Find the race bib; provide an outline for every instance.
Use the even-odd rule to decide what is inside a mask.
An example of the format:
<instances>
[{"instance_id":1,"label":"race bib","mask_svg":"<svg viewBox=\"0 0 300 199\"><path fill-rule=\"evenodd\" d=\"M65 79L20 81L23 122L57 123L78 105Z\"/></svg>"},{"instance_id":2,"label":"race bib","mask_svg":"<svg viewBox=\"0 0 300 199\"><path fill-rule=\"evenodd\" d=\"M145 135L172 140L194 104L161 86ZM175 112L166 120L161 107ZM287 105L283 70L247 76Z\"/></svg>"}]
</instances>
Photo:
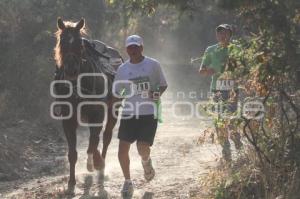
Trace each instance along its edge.
<instances>
[{"instance_id":1,"label":"race bib","mask_svg":"<svg viewBox=\"0 0 300 199\"><path fill-rule=\"evenodd\" d=\"M142 95L149 92L150 90L150 80L148 76L142 76L144 77L139 77L131 79L130 80L134 83L135 87L135 94L138 95Z\"/></svg>"},{"instance_id":2,"label":"race bib","mask_svg":"<svg viewBox=\"0 0 300 199\"><path fill-rule=\"evenodd\" d=\"M225 91L227 90L231 90L235 88L235 81L232 79L218 79L216 82L216 90L221 90Z\"/></svg>"}]
</instances>

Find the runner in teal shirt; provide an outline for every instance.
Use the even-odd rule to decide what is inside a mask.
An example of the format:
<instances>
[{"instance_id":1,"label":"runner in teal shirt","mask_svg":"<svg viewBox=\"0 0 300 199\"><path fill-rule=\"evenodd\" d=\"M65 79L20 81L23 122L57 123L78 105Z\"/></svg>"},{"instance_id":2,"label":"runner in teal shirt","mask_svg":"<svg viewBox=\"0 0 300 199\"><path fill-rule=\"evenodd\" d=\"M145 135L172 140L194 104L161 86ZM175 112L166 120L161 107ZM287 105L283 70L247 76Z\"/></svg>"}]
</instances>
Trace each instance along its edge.
<instances>
[{"instance_id":1,"label":"runner in teal shirt","mask_svg":"<svg viewBox=\"0 0 300 199\"><path fill-rule=\"evenodd\" d=\"M214 44L216 45L209 46L206 50L204 54L202 64L201 63L202 67L200 70L200 74L204 69L205 71L205 67L206 67L213 70L215 72L212 74L212 78L210 88L211 91L215 91L216 89L216 82L217 80L224 71L225 65L227 61L228 57L228 48L223 46L219 44Z\"/></svg>"},{"instance_id":2,"label":"runner in teal shirt","mask_svg":"<svg viewBox=\"0 0 300 199\"><path fill-rule=\"evenodd\" d=\"M232 34L231 26L227 24L220 24L216 29L216 37L218 41L218 43L207 48L203 56L202 61L201 68L200 66L199 73L202 75L208 76L212 76L212 79L210 89L212 92L216 90L216 84L217 80L223 72L224 72L226 63L228 59L229 54L228 52L228 48Z\"/></svg>"},{"instance_id":3,"label":"runner in teal shirt","mask_svg":"<svg viewBox=\"0 0 300 199\"><path fill-rule=\"evenodd\" d=\"M220 85L222 85L222 81L217 82L222 73L225 71L225 67L227 63L231 49L235 48L236 46L230 44L230 40L232 33L231 26L227 24L220 24L216 29L216 36L218 43L207 48L203 56L201 66L199 72L201 75L210 76L212 77L210 88L210 90L212 93L214 102L219 103L223 103L227 104L226 109L233 112L236 110L237 104L235 103L229 103L227 102L230 97L230 89L223 90ZM221 136L217 133L218 137L223 149L222 150L223 158L227 161L231 161L231 155L230 144L228 135ZM236 131L231 133L231 137L234 142L237 149L240 149L242 145L239 133ZM219 127L216 124L216 131ZM222 115L222 111L218 114Z\"/></svg>"}]
</instances>

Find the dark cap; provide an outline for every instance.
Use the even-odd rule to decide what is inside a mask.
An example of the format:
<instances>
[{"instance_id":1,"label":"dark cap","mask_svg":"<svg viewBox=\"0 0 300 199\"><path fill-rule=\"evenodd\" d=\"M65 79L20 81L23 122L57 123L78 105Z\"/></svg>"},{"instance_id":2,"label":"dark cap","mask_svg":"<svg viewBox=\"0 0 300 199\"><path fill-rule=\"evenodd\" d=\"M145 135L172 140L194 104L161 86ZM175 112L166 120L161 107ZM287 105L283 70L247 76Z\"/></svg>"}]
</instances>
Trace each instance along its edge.
<instances>
[{"instance_id":1,"label":"dark cap","mask_svg":"<svg viewBox=\"0 0 300 199\"><path fill-rule=\"evenodd\" d=\"M232 29L231 25L227 24L221 24L216 27L216 31L220 31L218 30L224 29L229 30L232 34Z\"/></svg>"}]
</instances>

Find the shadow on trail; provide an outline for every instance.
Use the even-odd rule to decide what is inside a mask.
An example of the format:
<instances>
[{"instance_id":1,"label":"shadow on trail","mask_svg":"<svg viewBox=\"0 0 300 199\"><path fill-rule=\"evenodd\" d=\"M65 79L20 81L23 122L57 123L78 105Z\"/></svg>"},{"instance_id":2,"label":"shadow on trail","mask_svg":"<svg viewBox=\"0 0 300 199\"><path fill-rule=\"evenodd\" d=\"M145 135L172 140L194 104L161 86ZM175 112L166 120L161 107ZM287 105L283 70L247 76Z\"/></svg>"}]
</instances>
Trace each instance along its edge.
<instances>
[{"instance_id":1,"label":"shadow on trail","mask_svg":"<svg viewBox=\"0 0 300 199\"><path fill-rule=\"evenodd\" d=\"M154 198L154 193L152 192L145 192L142 198L143 199L150 199Z\"/></svg>"}]
</instances>

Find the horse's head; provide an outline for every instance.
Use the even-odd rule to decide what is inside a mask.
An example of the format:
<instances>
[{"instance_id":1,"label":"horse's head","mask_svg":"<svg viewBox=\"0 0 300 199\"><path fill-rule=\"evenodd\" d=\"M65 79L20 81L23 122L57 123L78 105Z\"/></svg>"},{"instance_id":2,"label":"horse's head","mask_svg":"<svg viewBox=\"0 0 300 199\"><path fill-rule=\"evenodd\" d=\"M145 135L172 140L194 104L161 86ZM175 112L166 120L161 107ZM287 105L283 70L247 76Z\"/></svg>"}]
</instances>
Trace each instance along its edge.
<instances>
[{"instance_id":1,"label":"horse's head","mask_svg":"<svg viewBox=\"0 0 300 199\"><path fill-rule=\"evenodd\" d=\"M82 36L85 32L85 23L84 19L82 19L76 23L68 21L64 21L60 18L58 18L57 23L58 30L56 33L57 42L55 50L55 57L56 63L59 68L63 69L64 73L64 79L69 80L76 80L80 72L80 68L82 61L82 53L83 49L82 40Z\"/></svg>"}]
</instances>

